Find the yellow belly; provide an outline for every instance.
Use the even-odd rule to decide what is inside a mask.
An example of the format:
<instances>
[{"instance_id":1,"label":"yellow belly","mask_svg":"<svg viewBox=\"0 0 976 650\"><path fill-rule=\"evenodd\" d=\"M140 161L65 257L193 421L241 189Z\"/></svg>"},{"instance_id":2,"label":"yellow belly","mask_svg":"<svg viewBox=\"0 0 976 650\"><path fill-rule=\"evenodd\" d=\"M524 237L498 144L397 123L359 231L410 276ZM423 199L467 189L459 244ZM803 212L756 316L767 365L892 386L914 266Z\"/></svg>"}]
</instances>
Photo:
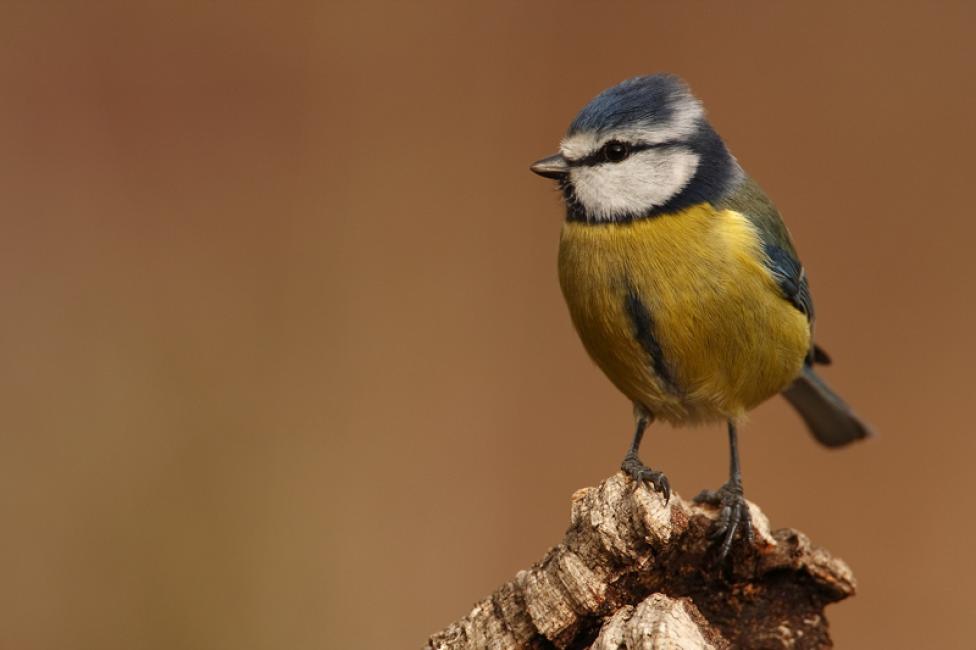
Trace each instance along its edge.
<instances>
[{"instance_id":1,"label":"yellow belly","mask_svg":"<svg viewBox=\"0 0 976 650\"><path fill-rule=\"evenodd\" d=\"M760 240L753 226L743 215L702 205L674 214L622 224L592 225L569 221L563 227L559 257L560 282L573 322L588 352L613 383L631 400L642 405L657 417L679 424L739 416L789 385L799 374L812 337L806 317L785 300L764 264ZM665 382L655 372L647 351L635 337L635 327L626 307L628 291L638 295L653 321L653 333L673 381Z\"/></svg>"}]
</instances>

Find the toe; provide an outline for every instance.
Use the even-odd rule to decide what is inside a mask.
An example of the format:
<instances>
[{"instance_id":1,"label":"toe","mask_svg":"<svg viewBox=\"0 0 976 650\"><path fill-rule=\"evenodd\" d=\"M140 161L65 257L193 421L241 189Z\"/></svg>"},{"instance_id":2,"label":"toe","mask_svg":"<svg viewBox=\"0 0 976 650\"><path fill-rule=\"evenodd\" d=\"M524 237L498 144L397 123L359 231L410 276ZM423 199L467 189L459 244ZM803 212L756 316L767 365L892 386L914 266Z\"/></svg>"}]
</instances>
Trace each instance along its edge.
<instances>
[{"instance_id":1,"label":"toe","mask_svg":"<svg viewBox=\"0 0 976 650\"><path fill-rule=\"evenodd\" d=\"M727 523L719 521L716 521L707 535L708 539L712 541L724 538L725 535L729 527Z\"/></svg>"},{"instance_id":2,"label":"toe","mask_svg":"<svg viewBox=\"0 0 976 650\"><path fill-rule=\"evenodd\" d=\"M748 504L742 495L740 486L727 484L717 491L704 490L695 498L695 502L719 506L719 511L707 536L710 540L721 541L718 554L720 560L726 558L730 552L737 534L752 543L755 535L752 523Z\"/></svg>"},{"instance_id":3,"label":"toe","mask_svg":"<svg viewBox=\"0 0 976 650\"><path fill-rule=\"evenodd\" d=\"M701 492L693 498L693 501L697 503L703 503L713 505L718 505L721 501L721 497L717 491L709 490L701 490Z\"/></svg>"},{"instance_id":4,"label":"toe","mask_svg":"<svg viewBox=\"0 0 976 650\"><path fill-rule=\"evenodd\" d=\"M755 536L754 529L752 524L750 511L747 503L743 499L742 503L741 522L746 539L751 543L755 541Z\"/></svg>"},{"instance_id":5,"label":"toe","mask_svg":"<svg viewBox=\"0 0 976 650\"><path fill-rule=\"evenodd\" d=\"M743 521L744 534L748 542L751 544L755 542L755 533L749 518L745 518Z\"/></svg>"},{"instance_id":6,"label":"toe","mask_svg":"<svg viewBox=\"0 0 976 650\"><path fill-rule=\"evenodd\" d=\"M727 556L731 548L739 522L734 518L728 528L719 553L719 559L722 560Z\"/></svg>"}]
</instances>

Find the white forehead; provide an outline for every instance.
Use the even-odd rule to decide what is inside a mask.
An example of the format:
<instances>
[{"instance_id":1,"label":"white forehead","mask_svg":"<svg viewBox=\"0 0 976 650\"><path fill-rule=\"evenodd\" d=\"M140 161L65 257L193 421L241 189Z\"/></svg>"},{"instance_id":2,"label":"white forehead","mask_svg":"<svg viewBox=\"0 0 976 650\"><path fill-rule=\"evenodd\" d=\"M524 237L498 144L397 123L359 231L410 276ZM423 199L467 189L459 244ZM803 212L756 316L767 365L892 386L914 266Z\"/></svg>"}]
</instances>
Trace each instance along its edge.
<instances>
[{"instance_id":1,"label":"white forehead","mask_svg":"<svg viewBox=\"0 0 976 650\"><path fill-rule=\"evenodd\" d=\"M694 134L698 130L700 122L704 116L704 110L700 102L689 95L675 105L669 120L662 123L645 122L610 130L585 131L572 134L563 139L560 145L560 153L569 160L578 160L596 151L610 140L619 140L623 142L656 144L683 140Z\"/></svg>"}]
</instances>

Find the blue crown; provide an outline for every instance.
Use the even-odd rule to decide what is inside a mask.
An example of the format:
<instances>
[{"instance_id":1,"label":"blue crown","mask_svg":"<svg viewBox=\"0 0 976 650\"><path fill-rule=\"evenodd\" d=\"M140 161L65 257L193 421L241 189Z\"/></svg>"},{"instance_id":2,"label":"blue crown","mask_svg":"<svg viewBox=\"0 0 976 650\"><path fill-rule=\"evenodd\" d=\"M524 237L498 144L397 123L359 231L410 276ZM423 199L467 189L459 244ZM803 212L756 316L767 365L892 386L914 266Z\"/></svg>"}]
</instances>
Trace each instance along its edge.
<instances>
[{"instance_id":1,"label":"blue crown","mask_svg":"<svg viewBox=\"0 0 976 650\"><path fill-rule=\"evenodd\" d=\"M581 110L570 126L568 135L583 131L597 131L610 130L626 126L665 124L671 119L677 102L691 97L687 85L677 76L663 73L631 78L600 93Z\"/></svg>"}]
</instances>

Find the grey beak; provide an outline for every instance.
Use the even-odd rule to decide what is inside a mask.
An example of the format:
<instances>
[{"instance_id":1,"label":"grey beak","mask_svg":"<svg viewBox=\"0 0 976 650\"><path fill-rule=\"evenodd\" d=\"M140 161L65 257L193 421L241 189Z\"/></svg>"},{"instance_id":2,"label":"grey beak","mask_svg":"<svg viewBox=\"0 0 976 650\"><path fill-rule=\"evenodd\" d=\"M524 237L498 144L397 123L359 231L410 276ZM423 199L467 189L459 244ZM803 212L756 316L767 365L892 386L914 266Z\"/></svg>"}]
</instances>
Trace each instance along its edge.
<instances>
[{"instance_id":1,"label":"grey beak","mask_svg":"<svg viewBox=\"0 0 976 650\"><path fill-rule=\"evenodd\" d=\"M562 179L567 175L569 168L567 163L561 154L556 154L534 162L530 167L531 171L545 178L557 179Z\"/></svg>"}]
</instances>

